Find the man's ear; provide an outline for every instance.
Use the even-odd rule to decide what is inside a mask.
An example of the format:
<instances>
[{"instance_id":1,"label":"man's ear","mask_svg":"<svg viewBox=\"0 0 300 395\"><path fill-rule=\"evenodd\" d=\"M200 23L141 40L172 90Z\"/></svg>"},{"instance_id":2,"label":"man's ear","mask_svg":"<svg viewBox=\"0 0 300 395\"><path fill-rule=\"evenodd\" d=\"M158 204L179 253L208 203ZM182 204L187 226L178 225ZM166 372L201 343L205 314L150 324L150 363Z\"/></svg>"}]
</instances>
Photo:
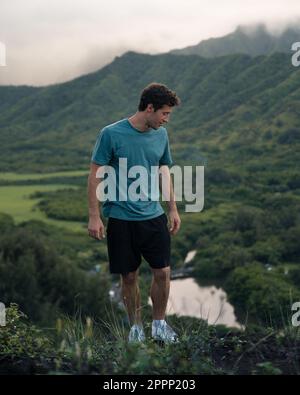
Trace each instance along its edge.
<instances>
[{"instance_id":1,"label":"man's ear","mask_svg":"<svg viewBox=\"0 0 300 395\"><path fill-rule=\"evenodd\" d=\"M147 112L153 112L154 110L153 103L152 105L151 103L147 105L147 110L146 108Z\"/></svg>"}]
</instances>

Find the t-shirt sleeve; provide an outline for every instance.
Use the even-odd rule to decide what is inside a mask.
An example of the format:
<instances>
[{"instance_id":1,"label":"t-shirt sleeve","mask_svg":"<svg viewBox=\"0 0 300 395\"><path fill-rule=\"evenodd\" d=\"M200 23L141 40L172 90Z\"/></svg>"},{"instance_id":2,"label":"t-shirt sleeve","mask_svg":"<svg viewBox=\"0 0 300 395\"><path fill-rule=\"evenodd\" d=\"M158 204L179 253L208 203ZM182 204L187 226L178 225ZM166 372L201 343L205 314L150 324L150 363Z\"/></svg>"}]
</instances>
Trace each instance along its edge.
<instances>
[{"instance_id":1,"label":"t-shirt sleeve","mask_svg":"<svg viewBox=\"0 0 300 395\"><path fill-rule=\"evenodd\" d=\"M171 166L173 163L170 150L169 141L167 131L166 133L166 142L164 152L162 156L159 161L159 165L166 165Z\"/></svg>"},{"instance_id":2,"label":"t-shirt sleeve","mask_svg":"<svg viewBox=\"0 0 300 395\"><path fill-rule=\"evenodd\" d=\"M92 154L91 161L99 165L108 165L112 157L113 153L113 148L110 134L108 130L104 128L100 132L96 141Z\"/></svg>"}]
</instances>

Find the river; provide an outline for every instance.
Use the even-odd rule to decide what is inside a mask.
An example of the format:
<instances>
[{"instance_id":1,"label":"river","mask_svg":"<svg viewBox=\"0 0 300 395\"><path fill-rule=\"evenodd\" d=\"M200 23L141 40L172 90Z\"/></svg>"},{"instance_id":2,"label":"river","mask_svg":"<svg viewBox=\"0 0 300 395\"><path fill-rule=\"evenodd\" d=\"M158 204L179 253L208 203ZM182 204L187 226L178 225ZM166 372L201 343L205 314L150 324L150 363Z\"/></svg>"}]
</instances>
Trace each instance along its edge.
<instances>
[{"instance_id":1,"label":"river","mask_svg":"<svg viewBox=\"0 0 300 395\"><path fill-rule=\"evenodd\" d=\"M215 286L199 286L193 278L187 278L183 279L171 280L169 301L167 307L167 314L176 314L179 316L190 316L205 319L210 324L223 324L228 327L242 328L235 315L233 306L228 302L226 293L222 288L218 288Z\"/></svg>"}]
</instances>

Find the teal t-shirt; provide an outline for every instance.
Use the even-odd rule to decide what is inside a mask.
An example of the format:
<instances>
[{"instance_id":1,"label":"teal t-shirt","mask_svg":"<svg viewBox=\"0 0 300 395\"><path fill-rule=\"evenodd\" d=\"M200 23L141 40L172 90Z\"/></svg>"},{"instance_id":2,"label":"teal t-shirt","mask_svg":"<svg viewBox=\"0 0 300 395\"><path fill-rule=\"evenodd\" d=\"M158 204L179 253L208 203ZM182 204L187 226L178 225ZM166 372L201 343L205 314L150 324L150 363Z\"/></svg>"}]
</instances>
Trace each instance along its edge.
<instances>
[{"instance_id":1,"label":"teal t-shirt","mask_svg":"<svg viewBox=\"0 0 300 395\"><path fill-rule=\"evenodd\" d=\"M159 201L158 176L158 167L162 165L172 165L172 161L169 144L167 130L163 127L142 132L132 126L127 118L104 127L100 132L93 150L91 161L99 165L109 165L114 169L116 176L114 186L116 190L116 200L113 201L108 199L103 202L103 216L127 220L144 220L154 218L164 213L163 209ZM129 190L134 191L143 198L135 199L130 199L130 195ZM143 176L133 166L143 166ZM121 158L122 165L119 169L119 159ZM147 181L141 183L141 180ZM146 171L147 177L144 176Z\"/></svg>"}]
</instances>

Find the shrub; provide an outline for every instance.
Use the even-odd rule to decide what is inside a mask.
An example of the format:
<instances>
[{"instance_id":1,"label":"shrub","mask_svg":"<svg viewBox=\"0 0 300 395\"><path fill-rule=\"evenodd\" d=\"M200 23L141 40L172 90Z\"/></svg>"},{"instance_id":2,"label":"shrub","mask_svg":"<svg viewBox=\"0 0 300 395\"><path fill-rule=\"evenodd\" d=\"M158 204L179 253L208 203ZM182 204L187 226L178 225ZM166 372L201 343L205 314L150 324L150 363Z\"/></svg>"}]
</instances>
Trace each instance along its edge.
<instances>
[{"instance_id":1,"label":"shrub","mask_svg":"<svg viewBox=\"0 0 300 395\"><path fill-rule=\"evenodd\" d=\"M290 316L291 305L293 300L300 300L300 292L292 285L287 282L278 274L266 270L262 265L255 264L248 267L244 267L236 268L230 275L226 283L225 288L228 293L230 302L245 314L249 314L250 318L260 321L265 325L275 324L280 327L286 324L287 316Z\"/></svg>"}]
</instances>

